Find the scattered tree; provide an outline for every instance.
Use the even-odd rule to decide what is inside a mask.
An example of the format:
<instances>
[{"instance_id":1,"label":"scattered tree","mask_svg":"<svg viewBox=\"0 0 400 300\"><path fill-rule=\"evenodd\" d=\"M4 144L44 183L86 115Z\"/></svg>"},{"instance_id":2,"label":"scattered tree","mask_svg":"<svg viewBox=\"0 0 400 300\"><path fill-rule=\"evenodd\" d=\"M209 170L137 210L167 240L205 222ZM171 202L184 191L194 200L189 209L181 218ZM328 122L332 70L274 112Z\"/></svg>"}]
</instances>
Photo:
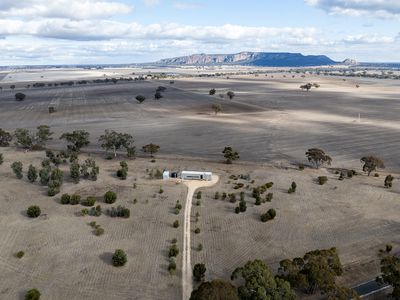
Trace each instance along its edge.
<instances>
[{"instance_id":1,"label":"scattered tree","mask_svg":"<svg viewBox=\"0 0 400 300\"><path fill-rule=\"evenodd\" d=\"M142 151L146 153L150 153L150 156L153 158L154 157L153 154L158 152L160 148L160 146L152 143L149 144L142 147Z\"/></svg>"},{"instance_id":2,"label":"scattered tree","mask_svg":"<svg viewBox=\"0 0 400 300\"><path fill-rule=\"evenodd\" d=\"M262 300L266 299L287 300L293 300L297 298L294 292L291 288L290 283L283 279L274 277L268 266L264 264L261 260L248 261L243 267L235 269L230 278L234 280L241 277L244 281L244 284L238 288L239 299L245 299Z\"/></svg>"},{"instance_id":3,"label":"scattered tree","mask_svg":"<svg viewBox=\"0 0 400 300\"><path fill-rule=\"evenodd\" d=\"M90 142L89 139L90 133L84 130L75 130L75 131L62 134L60 138L65 140L69 143L67 146L68 150L72 151L73 152L79 152L83 147L88 146Z\"/></svg>"},{"instance_id":4,"label":"scattered tree","mask_svg":"<svg viewBox=\"0 0 400 300\"><path fill-rule=\"evenodd\" d=\"M15 94L15 97L16 101L23 101L26 97L27 96L23 93L18 92L18 93Z\"/></svg>"},{"instance_id":5,"label":"scattered tree","mask_svg":"<svg viewBox=\"0 0 400 300\"><path fill-rule=\"evenodd\" d=\"M240 158L239 153L233 150L232 147L225 147L223 151L222 152L224 155L225 160L226 158L226 163L228 164L232 164L232 162Z\"/></svg>"},{"instance_id":6,"label":"scattered tree","mask_svg":"<svg viewBox=\"0 0 400 300\"><path fill-rule=\"evenodd\" d=\"M36 168L32 165L30 165L28 169L27 177L29 181L33 183L34 182L36 181L38 177L38 173Z\"/></svg>"},{"instance_id":7,"label":"scattered tree","mask_svg":"<svg viewBox=\"0 0 400 300\"><path fill-rule=\"evenodd\" d=\"M219 104L212 104L212 106L211 106L216 116L219 112L223 111L222 110L222 106Z\"/></svg>"},{"instance_id":8,"label":"scattered tree","mask_svg":"<svg viewBox=\"0 0 400 300\"><path fill-rule=\"evenodd\" d=\"M205 264L199 263L197 264L195 264L193 270L193 276L196 281L200 281L204 280L205 274L207 269L206 268Z\"/></svg>"},{"instance_id":9,"label":"scattered tree","mask_svg":"<svg viewBox=\"0 0 400 300\"><path fill-rule=\"evenodd\" d=\"M366 156L361 158L360 161L364 164L363 167L363 171L368 173L368 177L370 174L370 173L377 170L377 168L385 168L384 161L379 158L373 155L369 155L371 156Z\"/></svg>"},{"instance_id":10,"label":"scattered tree","mask_svg":"<svg viewBox=\"0 0 400 300\"><path fill-rule=\"evenodd\" d=\"M117 151L121 149L121 148L125 148L128 152L128 149L134 149L133 144L134 141L132 135L124 133L119 133L115 131L111 130L105 130L105 134L100 136L99 141L101 144L102 142L101 147L107 151L112 150L115 158L117 155Z\"/></svg>"},{"instance_id":11,"label":"scattered tree","mask_svg":"<svg viewBox=\"0 0 400 300\"><path fill-rule=\"evenodd\" d=\"M40 216L41 212L41 210L39 206L34 205L29 207L28 207L27 211L27 215L31 218L36 218Z\"/></svg>"},{"instance_id":12,"label":"scattered tree","mask_svg":"<svg viewBox=\"0 0 400 300\"><path fill-rule=\"evenodd\" d=\"M5 147L9 146L9 145L12 140L12 135L8 132L0 128L0 147Z\"/></svg>"},{"instance_id":13,"label":"scattered tree","mask_svg":"<svg viewBox=\"0 0 400 300\"><path fill-rule=\"evenodd\" d=\"M218 279L209 282L205 282L201 283L199 287L191 292L190 300L239 300L239 298L236 289L233 285L228 282Z\"/></svg>"},{"instance_id":14,"label":"scattered tree","mask_svg":"<svg viewBox=\"0 0 400 300\"><path fill-rule=\"evenodd\" d=\"M36 289L31 289L30 291L29 289L25 295L25 300L39 300L41 295L41 293Z\"/></svg>"},{"instance_id":15,"label":"scattered tree","mask_svg":"<svg viewBox=\"0 0 400 300\"><path fill-rule=\"evenodd\" d=\"M114 253L112 259L113 265L117 267L125 265L127 261L127 257L126 253L122 250L120 249L116 249Z\"/></svg>"},{"instance_id":16,"label":"scattered tree","mask_svg":"<svg viewBox=\"0 0 400 300\"><path fill-rule=\"evenodd\" d=\"M375 279L376 281L381 284L385 283L389 285L393 288L391 295L392 298L397 300L400 299L400 258L396 255L391 253L392 251L392 246L387 244L386 249L379 251L380 262L381 268L381 275Z\"/></svg>"},{"instance_id":17,"label":"scattered tree","mask_svg":"<svg viewBox=\"0 0 400 300\"><path fill-rule=\"evenodd\" d=\"M22 179L23 177L22 170L23 172L23 166L22 162L16 161L18 162L13 162L11 165L11 167L14 173L18 179Z\"/></svg>"},{"instance_id":18,"label":"scattered tree","mask_svg":"<svg viewBox=\"0 0 400 300\"><path fill-rule=\"evenodd\" d=\"M319 166L324 164L325 162L327 165L331 165L331 162L332 160L330 156L326 154L325 153L323 150L316 148L310 148L305 154L307 157L308 161L314 163L317 169L319 168Z\"/></svg>"}]
</instances>

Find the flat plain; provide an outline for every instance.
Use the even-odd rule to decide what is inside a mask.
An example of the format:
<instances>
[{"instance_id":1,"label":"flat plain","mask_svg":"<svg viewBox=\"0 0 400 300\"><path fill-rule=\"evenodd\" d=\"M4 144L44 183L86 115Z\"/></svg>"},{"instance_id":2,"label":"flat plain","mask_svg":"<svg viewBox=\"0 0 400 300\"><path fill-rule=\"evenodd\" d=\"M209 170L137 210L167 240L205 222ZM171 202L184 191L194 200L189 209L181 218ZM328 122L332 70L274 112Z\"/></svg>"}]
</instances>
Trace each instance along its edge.
<instances>
[{"instance_id":1,"label":"flat plain","mask_svg":"<svg viewBox=\"0 0 400 300\"><path fill-rule=\"evenodd\" d=\"M178 256L177 274L169 275L167 252L173 238L178 238L178 247L182 249L183 229L171 227L176 218L183 224L183 213L177 216L173 213L176 200L185 201L187 188L182 184L148 179L146 169L193 170L209 170L219 175L220 181L215 187L202 189L201 204L193 206L191 229L200 228L201 234L191 234L192 264L203 262L207 267L206 279L223 278L228 280L232 271L251 259L262 259L275 270L281 259L295 257L317 248L337 247L347 273L342 280L350 286L375 277L378 271L376 255L378 248L387 243L400 244L399 187L395 180L393 189L383 189L383 178L390 171L397 180L400 163L400 125L397 120L400 110L400 89L395 81L314 76L301 77L278 73L266 76L232 76L228 78L182 78L173 80L152 80L66 87L24 88L19 83L14 91L8 89L9 82L0 82L0 128L12 131L16 128L32 129L41 124L50 125L56 138L48 144L51 149L62 149L66 146L57 139L61 133L82 128L90 132L92 142L80 159L93 155L100 166L100 176L96 182L82 180L77 186L67 179L59 195L48 198L45 187L15 178L9 165L16 160L22 161L26 169L30 163L39 167L45 153L20 151L13 147L0 149L6 161L0 167L0 202L2 206L0 222L0 267L0 299L23 298L24 292L31 287L38 287L48 299L181 299L181 256ZM61 193L79 193L84 196L94 195L100 198L110 188L118 193L117 203L131 208L131 216L128 220L108 217L83 217L76 215L84 207L60 205L59 200ZM107 129L132 133L140 157L129 162L129 178L125 181L118 180L114 175L123 157L111 161L105 160L97 139ZM354 168L361 174L359 158L370 153L383 157L387 167L380 177L369 177L364 174L340 181L334 171L338 168ZM331 168L297 170L297 163L307 163L304 154L311 147L321 147L334 158ZM234 214L235 203L213 199L216 191L230 193L244 191L248 208L245 213ZM251 187L274 181L272 202L256 206L251 195ZM128 255L128 265L117 270L110 263L111 253L118 248L124 248ZM151 142L162 146L154 164L139 151L139 147ZM229 145L240 152L241 159L232 165L224 165L221 150ZM26 217L25 210L30 204L39 204L44 215L34 221ZM259 216L270 208L277 209L277 219L263 224ZM93 220L104 227L106 233L98 238L87 223ZM321 86L308 92L299 89L300 83L317 82ZM167 87L161 100L153 100L155 90L159 85ZM231 175L249 174L254 182L229 179ZM28 97L22 102L15 101L14 93L23 91ZM294 194L287 194L291 181L296 181L299 190ZM328 183L322 186L316 184L316 178L322 175L328 176ZM222 112L215 115L211 108L214 103L222 104ZM218 96L234 90L235 96L232 100ZM141 93L148 99L140 105L134 98ZM20 249L26 253L22 260L12 256ZM233 190L234 182L242 182L245 188ZM48 106L54 106L57 111L53 115L48 113ZM214 97L207 94L211 88L218 90ZM197 251L199 242L203 245L202 251ZM68 168L64 164L63 168L68 177ZM201 215L196 223L197 212ZM164 194L158 193L161 186Z\"/></svg>"}]
</instances>

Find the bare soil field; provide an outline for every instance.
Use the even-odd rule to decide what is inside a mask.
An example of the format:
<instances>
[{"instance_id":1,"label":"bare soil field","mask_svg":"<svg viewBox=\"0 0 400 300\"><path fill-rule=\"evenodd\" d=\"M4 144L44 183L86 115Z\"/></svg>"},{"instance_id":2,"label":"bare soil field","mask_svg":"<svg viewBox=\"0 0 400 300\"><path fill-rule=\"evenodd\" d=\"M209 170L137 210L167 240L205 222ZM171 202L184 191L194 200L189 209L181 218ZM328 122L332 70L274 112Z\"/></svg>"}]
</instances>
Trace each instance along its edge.
<instances>
[{"instance_id":1,"label":"bare soil field","mask_svg":"<svg viewBox=\"0 0 400 300\"><path fill-rule=\"evenodd\" d=\"M297 256L318 248L337 247L347 271L341 281L350 286L375 277L379 270L376 254L379 248L388 243L400 246L400 187L397 183L400 167L400 126L398 119L400 108L399 87L395 81L311 76L293 78L285 73L265 76L232 76L228 78L180 78L171 85L169 80L126 82L59 87L9 89L9 83L0 82L0 128L10 131L20 128L33 129L41 124L50 125L55 137L47 146L52 149L64 149L65 145L57 138L64 132L83 129L91 133L91 143L79 160L92 155L100 166L98 181L83 180L77 185L68 179L68 166L63 164L66 179L60 194L54 197L47 196L45 187L27 182L26 171L29 164L39 166L45 156L43 152L24 152L13 147L0 149L5 161L0 167L0 270L0 299L21 299L28 288L37 287L46 299L182 299L182 259L184 214L174 215L174 207L177 199L184 205L187 193L185 184L149 179L145 169L192 170L208 170L220 177L217 186L202 189L202 198L198 207L194 198L191 213L191 264L205 263L207 268L206 279L224 278L228 280L232 271L251 259L262 259L275 270L280 260ZM106 128L133 134L140 158L129 161L129 176L125 182L114 176L121 159L106 161L97 140ZM83 206L60 205L60 195L66 192L97 196L103 209L121 204L131 209L130 219L113 218L103 215L99 217L77 216ZM387 169L378 177L367 177L364 173L340 182L334 168L353 168L361 173L360 157L373 153L384 159ZM311 147L323 148L333 159L332 168L298 170L297 163L306 163L304 152ZM256 206L251 195L252 187L274 181L272 202ZM238 203L213 199L216 191L230 193L245 192L247 211L236 215L234 210ZM168 273L168 249L173 238L177 238L180 251L175 276ZM110 263L112 252L120 247L128 254L128 265L116 269ZM231 146L240 153L241 159L232 165L223 164L222 151L225 146ZM161 145L154 164L138 150L150 142ZM23 161L25 173L22 180L16 179L10 167L11 162ZM41 206L43 215L37 219L29 219L25 212L27 207L34 204ZM108 189L117 192L118 200L114 205L106 204L100 199ZM277 218L264 224L259 217L270 208L277 210ZM95 237L89 221L95 221L105 229L105 235ZM390 173L395 176L394 188L383 189L384 176ZM299 89L300 83L315 82L321 86L308 92ZM162 99L154 100L155 89L161 85L167 87ZM28 96L23 102L14 101L15 92L23 92ZM233 180L230 175L249 174L252 180ZM223 111L216 116L210 107L215 103L221 104ZM322 175L328 176L328 182L321 187L315 179ZM293 180L299 186L294 194L286 193ZM138 95L143 95L148 99L141 104L134 99ZM13 255L22 249L26 255L20 260ZM226 91L234 91L235 97L230 101L226 96ZM232 186L241 181L245 187L235 190ZM217 88L216 96L207 95L211 88ZM48 114L48 106L56 107L56 113ZM173 229L174 220L179 220L181 226ZM196 227L202 229L199 234L193 233ZM197 250L200 242L204 249ZM196 222L196 212L201 215ZM165 192L159 194L160 186Z\"/></svg>"},{"instance_id":2,"label":"bare soil field","mask_svg":"<svg viewBox=\"0 0 400 300\"><path fill-rule=\"evenodd\" d=\"M1 127L12 131L17 127L32 128L40 124L49 124L58 135L66 131L84 128L92 134L92 150L98 149L97 137L106 129L113 129L133 134L139 146L151 142L161 145L160 155L172 157L183 156L217 160L224 146L230 145L240 152L242 160L281 163L304 162L304 152L311 147L321 147L334 158L334 166L358 166L360 157L369 154L380 155L385 161L388 168L398 170L400 166L399 154L400 126L397 120L400 110L400 89L395 81L362 79L344 81L337 77L294 77L274 74L274 78L269 77L240 76L228 79L204 78L180 79L173 86L167 81L152 81L51 88L5 90L0 93L0 109ZM307 92L299 90L299 85L307 82L318 82L322 87ZM153 100L154 92L158 85L166 86L167 90L161 100ZM233 100L221 99L218 95L229 90L234 91L236 95ZM24 102L15 102L14 95L17 90L28 94ZM220 103L224 112L215 116L211 108L212 103ZM149 99L140 105L134 98L140 93ZM210 97L207 92L212 88L217 88L217 96ZM58 111L54 114L48 115L48 106L54 106ZM60 141L54 140L51 146L58 147Z\"/></svg>"}]
</instances>

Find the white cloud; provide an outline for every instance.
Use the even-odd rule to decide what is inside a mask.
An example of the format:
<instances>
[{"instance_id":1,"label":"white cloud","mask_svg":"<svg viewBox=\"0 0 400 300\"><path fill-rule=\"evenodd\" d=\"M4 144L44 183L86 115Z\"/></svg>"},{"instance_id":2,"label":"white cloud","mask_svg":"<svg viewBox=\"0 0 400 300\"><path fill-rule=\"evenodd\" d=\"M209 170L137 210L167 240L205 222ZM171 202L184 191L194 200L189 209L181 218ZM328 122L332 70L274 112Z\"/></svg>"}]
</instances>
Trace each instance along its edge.
<instances>
[{"instance_id":1,"label":"white cloud","mask_svg":"<svg viewBox=\"0 0 400 300\"><path fill-rule=\"evenodd\" d=\"M331 14L338 15L344 15L356 17L365 16L375 17L380 18L400 18L400 0L304 0L307 4L321 8L325 10Z\"/></svg>"},{"instance_id":2,"label":"white cloud","mask_svg":"<svg viewBox=\"0 0 400 300\"><path fill-rule=\"evenodd\" d=\"M200 8L202 6L198 3L194 3L182 2L174 2L173 6L176 8L181 10L192 9Z\"/></svg>"},{"instance_id":3,"label":"white cloud","mask_svg":"<svg viewBox=\"0 0 400 300\"><path fill-rule=\"evenodd\" d=\"M143 3L148 6L155 6L159 4L160 4L160 0L142 0Z\"/></svg>"},{"instance_id":4,"label":"white cloud","mask_svg":"<svg viewBox=\"0 0 400 300\"><path fill-rule=\"evenodd\" d=\"M106 18L122 14L127 14L132 11L133 7L119 2L100 0L56 0L48 1L38 0L10 1L6 0L0 4L0 17L7 18L17 17L22 18L66 18L76 20L80 20L96 18Z\"/></svg>"}]
</instances>

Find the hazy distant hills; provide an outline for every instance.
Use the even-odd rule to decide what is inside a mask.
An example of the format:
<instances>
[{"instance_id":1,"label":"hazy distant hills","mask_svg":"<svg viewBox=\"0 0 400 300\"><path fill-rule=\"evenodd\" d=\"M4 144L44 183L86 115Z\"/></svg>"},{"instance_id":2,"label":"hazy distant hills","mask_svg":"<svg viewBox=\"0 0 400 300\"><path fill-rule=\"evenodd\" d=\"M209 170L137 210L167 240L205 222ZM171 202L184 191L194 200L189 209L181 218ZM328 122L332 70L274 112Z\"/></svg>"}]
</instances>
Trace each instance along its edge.
<instances>
[{"instance_id":1,"label":"hazy distant hills","mask_svg":"<svg viewBox=\"0 0 400 300\"><path fill-rule=\"evenodd\" d=\"M324 55L308 55L306 56L299 53L278 53L256 52L243 52L235 54L196 54L188 56L178 57L160 60L156 64L163 65L224 65L228 64L235 65L259 66L282 67L290 67L313 66L330 65L338 63Z\"/></svg>"}]
</instances>

